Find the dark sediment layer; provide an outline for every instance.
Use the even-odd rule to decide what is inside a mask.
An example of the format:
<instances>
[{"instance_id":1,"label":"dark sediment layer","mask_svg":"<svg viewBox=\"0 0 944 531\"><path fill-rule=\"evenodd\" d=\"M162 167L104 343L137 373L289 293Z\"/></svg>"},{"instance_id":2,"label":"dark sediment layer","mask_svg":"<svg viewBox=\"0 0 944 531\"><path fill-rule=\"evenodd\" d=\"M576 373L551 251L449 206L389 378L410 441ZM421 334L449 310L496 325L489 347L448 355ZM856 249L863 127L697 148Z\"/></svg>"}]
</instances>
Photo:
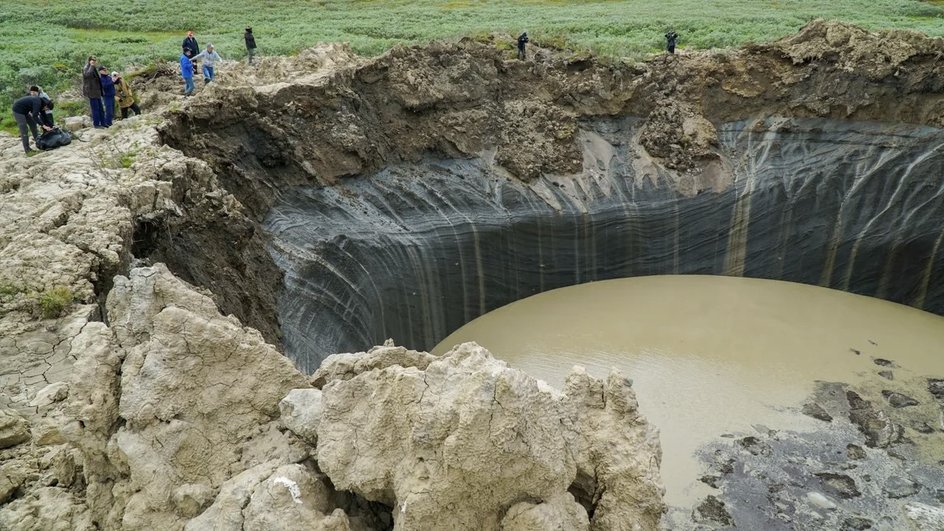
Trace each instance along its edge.
<instances>
[{"instance_id":1,"label":"dark sediment layer","mask_svg":"<svg viewBox=\"0 0 944 531\"><path fill-rule=\"evenodd\" d=\"M362 350L389 337L412 348L429 349L449 333L479 315L513 301L546 290L596 280L653 274L708 274L748 276L816 284L883 298L944 314L944 254L941 249L944 197L941 193L944 131L924 127L809 119L774 119L726 124L719 128L721 157L710 170L686 179L653 163L636 140L640 122L631 118L586 122L578 139L583 147L584 171L575 177L544 176L527 184L512 178L485 158L466 160L431 160L389 167L378 174L319 189L299 188L285 194L265 220L265 229L273 234L272 255L285 274L285 294L278 303L286 353L301 367L310 371L330 352Z\"/></svg>"}]
</instances>

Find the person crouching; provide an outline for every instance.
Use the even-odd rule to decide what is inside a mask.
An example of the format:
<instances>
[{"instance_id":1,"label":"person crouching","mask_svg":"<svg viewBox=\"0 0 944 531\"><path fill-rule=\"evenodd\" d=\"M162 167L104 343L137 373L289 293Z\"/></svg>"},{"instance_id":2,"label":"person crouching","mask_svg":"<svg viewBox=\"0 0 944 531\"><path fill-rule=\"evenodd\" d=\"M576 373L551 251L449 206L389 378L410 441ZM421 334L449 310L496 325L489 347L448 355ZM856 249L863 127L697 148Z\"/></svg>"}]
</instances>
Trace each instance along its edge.
<instances>
[{"instance_id":1,"label":"person crouching","mask_svg":"<svg viewBox=\"0 0 944 531\"><path fill-rule=\"evenodd\" d=\"M135 100L131 87L123 78L119 72L115 71L110 74L115 87L122 119L128 118L131 111L136 115L142 114L139 107Z\"/></svg>"},{"instance_id":2,"label":"person crouching","mask_svg":"<svg viewBox=\"0 0 944 531\"><path fill-rule=\"evenodd\" d=\"M39 135L38 133L37 124L41 125L43 130L49 130L53 129L42 122L42 116L46 109L51 107L50 100L43 98L36 94L32 94L20 98L15 101L12 106L13 115L17 124L25 153L29 154L33 151L30 147L29 140L29 132L34 137L34 141L38 142Z\"/></svg>"}]
</instances>

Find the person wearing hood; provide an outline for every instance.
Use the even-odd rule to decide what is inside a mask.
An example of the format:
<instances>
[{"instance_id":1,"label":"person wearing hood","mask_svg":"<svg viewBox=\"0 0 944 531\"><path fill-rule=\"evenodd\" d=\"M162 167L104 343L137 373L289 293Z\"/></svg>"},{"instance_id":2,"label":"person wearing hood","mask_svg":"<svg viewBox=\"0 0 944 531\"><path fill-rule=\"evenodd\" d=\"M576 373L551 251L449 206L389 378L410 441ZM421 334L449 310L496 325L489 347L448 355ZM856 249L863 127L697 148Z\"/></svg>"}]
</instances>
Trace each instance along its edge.
<instances>
[{"instance_id":1,"label":"person wearing hood","mask_svg":"<svg viewBox=\"0 0 944 531\"><path fill-rule=\"evenodd\" d=\"M141 114L140 108L135 101L134 96L129 84L125 81L119 72L115 71L110 74L116 89L117 100L121 111L122 120L128 118L130 112L134 112L136 116Z\"/></svg>"},{"instance_id":2,"label":"person wearing hood","mask_svg":"<svg viewBox=\"0 0 944 531\"><path fill-rule=\"evenodd\" d=\"M247 50L248 54L248 63L251 64L256 47L256 43L254 37L251 27L246 27L244 37Z\"/></svg>"},{"instance_id":3,"label":"person wearing hood","mask_svg":"<svg viewBox=\"0 0 944 531\"><path fill-rule=\"evenodd\" d=\"M115 104L115 99L116 91L115 86L111 77L104 66L100 66L99 71L102 88L102 100L104 104L104 126L109 127L113 124Z\"/></svg>"},{"instance_id":4,"label":"person wearing hood","mask_svg":"<svg viewBox=\"0 0 944 531\"><path fill-rule=\"evenodd\" d=\"M530 41L527 33L525 30L517 39L517 56L519 60L526 60L526 44Z\"/></svg>"},{"instance_id":5,"label":"person wearing hood","mask_svg":"<svg viewBox=\"0 0 944 531\"><path fill-rule=\"evenodd\" d=\"M34 139L38 143L39 136L37 128L37 124L41 125L43 129L47 131L53 129L42 123L42 115L45 109L51 106L50 100L43 98L36 93L31 94L18 99L13 103L12 108L14 118L17 124L25 153L29 154L33 151L30 147L28 134L31 132Z\"/></svg>"},{"instance_id":6,"label":"person wearing hood","mask_svg":"<svg viewBox=\"0 0 944 531\"><path fill-rule=\"evenodd\" d=\"M191 61L197 61L202 59L202 71L205 84L207 84L213 80L215 73L214 69L215 63L222 60L221 56L215 51L213 44L207 44L206 49L202 52L191 58Z\"/></svg>"},{"instance_id":7,"label":"person wearing hood","mask_svg":"<svg viewBox=\"0 0 944 531\"><path fill-rule=\"evenodd\" d=\"M193 79L194 71L193 64L190 58L191 53L190 49L184 49L184 50L180 58L180 69L182 77L184 81L184 96L188 96L192 94L195 89Z\"/></svg>"},{"instance_id":8,"label":"person wearing hood","mask_svg":"<svg viewBox=\"0 0 944 531\"><path fill-rule=\"evenodd\" d=\"M32 85L29 89L29 95L37 95L49 102L40 118L42 123L50 127L54 127L54 120L52 112L52 108L53 106L52 101L48 94L38 86Z\"/></svg>"},{"instance_id":9,"label":"person wearing hood","mask_svg":"<svg viewBox=\"0 0 944 531\"><path fill-rule=\"evenodd\" d=\"M90 56L83 70L83 94L89 101L93 124L95 128L100 128L105 127L104 122L104 110L102 100L102 84L96 64L97 60L94 56Z\"/></svg>"}]
</instances>

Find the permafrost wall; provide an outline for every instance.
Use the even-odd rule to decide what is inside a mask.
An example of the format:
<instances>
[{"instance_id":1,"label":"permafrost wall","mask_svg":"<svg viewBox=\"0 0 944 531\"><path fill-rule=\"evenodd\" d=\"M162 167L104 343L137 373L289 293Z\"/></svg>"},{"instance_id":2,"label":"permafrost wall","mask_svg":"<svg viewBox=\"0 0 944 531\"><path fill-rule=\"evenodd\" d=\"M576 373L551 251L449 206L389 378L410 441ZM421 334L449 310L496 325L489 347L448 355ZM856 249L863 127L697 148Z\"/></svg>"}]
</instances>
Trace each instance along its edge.
<instances>
[{"instance_id":1,"label":"permafrost wall","mask_svg":"<svg viewBox=\"0 0 944 531\"><path fill-rule=\"evenodd\" d=\"M638 121L629 118L583 123L584 172L575 178L543 177L528 184L508 177L486 159L434 160L390 167L372 176L346 180L340 185L320 189L298 188L284 195L267 216L264 228L272 234L271 254L285 274L285 291L278 304L286 352L305 371L313 370L328 353L362 350L389 337L412 348L429 349L449 333L479 315L516 300L553 288L604 279L654 274L708 274L748 276L816 284L883 298L944 314L944 254L941 249L944 216L942 130L923 127L814 119L782 119L728 123L719 128L722 158L712 182L694 186L650 163L635 139Z\"/></svg>"}]
</instances>

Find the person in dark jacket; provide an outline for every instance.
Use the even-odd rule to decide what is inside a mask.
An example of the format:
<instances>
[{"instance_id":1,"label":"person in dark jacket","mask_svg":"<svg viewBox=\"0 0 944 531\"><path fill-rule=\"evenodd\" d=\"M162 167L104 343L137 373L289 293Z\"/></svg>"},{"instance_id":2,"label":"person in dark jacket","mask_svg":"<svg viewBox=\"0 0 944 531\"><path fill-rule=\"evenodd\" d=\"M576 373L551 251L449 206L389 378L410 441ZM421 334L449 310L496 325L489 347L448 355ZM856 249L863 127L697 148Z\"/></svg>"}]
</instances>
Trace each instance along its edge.
<instances>
[{"instance_id":1,"label":"person in dark jacket","mask_svg":"<svg viewBox=\"0 0 944 531\"><path fill-rule=\"evenodd\" d=\"M83 94L89 101L93 123L94 127L98 128L105 127L104 122L104 110L102 100L102 83L96 65L97 60L94 56L90 56L83 70Z\"/></svg>"},{"instance_id":2,"label":"person in dark jacket","mask_svg":"<svg viewBox=\"0 0 944 531\"><path fill-rule=\"evenodd\" d=\"M674 54L677 41L679 36L676 32L670 30L670 31L665 34L665 37L667 41L667 52L670 54Z\"/></svg>"},{"instance_id":3,"label":"person in dark jacket","mask_svg":"<svg viewBox=\"0 0 944 531\"><path fill-rule=\"evenodd\" d=\"M529 36L528 38L527 32L523 32L517 39L517 56L519 60L526 60L526 45L529 41Z\"/></svg>"},{"instance_id":4,"label":"person in dark jacket","mask_svg":"<svg viewBox=\"0 0 944 531\"><path fill-rule=\"evenodd\" d=\"M32 133L34 140L38 141L39 133L38 135L37 123L41 124L44 130L50 130L52 128L42 123L42 117L46 109L51 105L50 100L43 98L37 94L32 94L20 98L15 101L12 106L13 115L18 127L25 153L29 154L33 151L30 147L28 133Z\"/></svg>"},{"instance_id":5,"label":"person in dark jacket","mask_svg":"<svg viewBox=\"0 0 944 531\"><path fill-rule=\"evenodd\" d=\"M113 81L107 70L104 66L100 66L99 71L102 87L102 98L104 105L104 123L105 127L109 127L113 124L115 104L116 89Z\"/></svg>"},{"instance_id":6,"label":"person in dark jacket","mask_svg":"<svg viewBox=\"0 0 944 531\"><path fill-rule=\"evenodd\" d=\"M192 94L195 88L193 79L194 71L193 63L190 59L190 55L191 53L189 49L185 49L180 58L180 70L184 83L184 96L188 96Z\"/></svg>"},{"instance_id":7,"label":"person in dark jacket","mask_svg":"<svg viewBox=\"0 0 944 531\"><path fill-rule=\"evenodd\" d=\"M256 48L257 47L251 27L246 27L244 37L247 50L248 54L248 63L252 64L253 55Z\"/></svg>"},{"instance_id":8,"label":"person in dark jacket","mask_svg":"<svg viewBox=\"0 0 944 531\"><path fill-rule=\"evenodd\" d=\"M194 57L200 53L199 46L192 30L188 30L186 38L183 40L182 47L182 52L190 49L190 57Z\"/></svg>"},{"instance_id":9,"label":"person in dark jacket","mask_svg":"<svg viewBox=\"0 0 944 531\"><path fill-rule=\"evenodd\" d=\"M42 119L42 123L50 127L54 127L54 120L52 111L53 105L51 99L48 94L43 91L41 87L34 85L29 88L29 95L37 95L46 100L48 100L48 107L41 117Z\"/></svg>"}]
</instances>

